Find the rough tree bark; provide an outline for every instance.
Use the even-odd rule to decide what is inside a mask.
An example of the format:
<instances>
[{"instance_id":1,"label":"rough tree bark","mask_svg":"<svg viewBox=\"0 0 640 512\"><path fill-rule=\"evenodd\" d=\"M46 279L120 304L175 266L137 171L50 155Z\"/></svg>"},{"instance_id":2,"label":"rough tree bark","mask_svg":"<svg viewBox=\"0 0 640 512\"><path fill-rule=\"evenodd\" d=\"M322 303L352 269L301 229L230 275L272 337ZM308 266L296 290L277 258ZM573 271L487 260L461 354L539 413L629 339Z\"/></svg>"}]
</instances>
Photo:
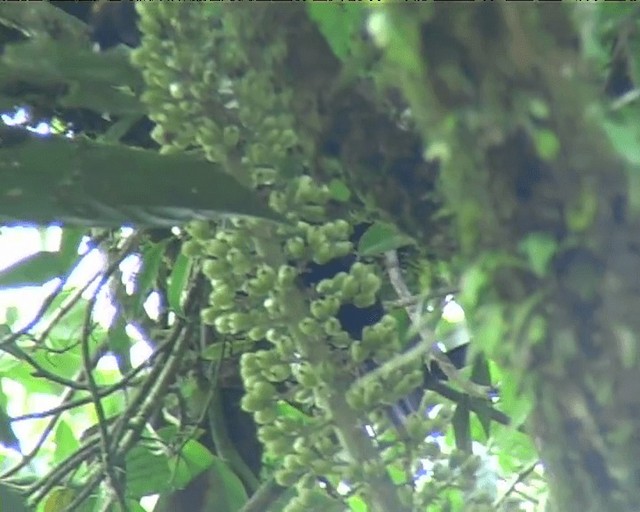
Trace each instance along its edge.
<instances>
[{"instance_id":1,"label":"rough tree bark","mask_svg":"<svg viewBox=\"0 0 640 512\"><path fill-rule=\"evenodd\" d=\"M462 293L481 347L503 362L535 402L527 425L539 444L557 510L632 511L640 501L640 435L637 428L640 412L638 341L639 317L640 261L637 238L639 219L631 207L627 172L602 131L603 94L588 71L572 19L576 11L568 5L540 6L485 5L463 8L439 4L431 10L389 10L393 22L422 43L422 65L404 73L403 88L433 156L440 165L440 183L449 207L455 212L457 235L467 271ZM548 264L536 269L526 263L527 244L542 241L553 250ZM531 114L528 108L534 101L545 104L541 118ZM500 341L492 345L479 334L489 328ZM414 234L419 234L420 218L414 217ZM487 278L482 288L471 276Z\"/></svg>"}]
</instances>

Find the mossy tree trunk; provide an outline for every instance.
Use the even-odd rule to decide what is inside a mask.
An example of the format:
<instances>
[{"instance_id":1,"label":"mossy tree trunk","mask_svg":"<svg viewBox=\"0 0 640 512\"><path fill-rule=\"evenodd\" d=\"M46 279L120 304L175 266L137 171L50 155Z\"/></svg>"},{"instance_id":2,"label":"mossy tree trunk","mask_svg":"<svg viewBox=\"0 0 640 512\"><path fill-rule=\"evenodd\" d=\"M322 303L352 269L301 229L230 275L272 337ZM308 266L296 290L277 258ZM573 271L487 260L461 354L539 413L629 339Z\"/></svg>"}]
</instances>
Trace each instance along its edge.
<instances>
[{"instance_id":1,"label":"mossy tree trunk","mask_svg":"<svg viewBox=\"0 0 640 512\"><path fill-rule=\"evenodd\" d=\"M630 511L640 503L640 410L638 340L640 329L640 252L638 248L639 218L633 208L627 168L606 140L603 90L589 74L573 18L581 14L568 5L526 6L484 4L472 7L440 6L422 11L388 10L392 31L402 26L407 38L413 37L421 43L420 66L405 67L402 87L424 135L428 154L440 165L440 187L454 216L465 268L461 295L476 333L476 345L500 361L521 384L523 395L534 397L528 426L538 443L557 510Z\"/></svg>"}]
</instances>

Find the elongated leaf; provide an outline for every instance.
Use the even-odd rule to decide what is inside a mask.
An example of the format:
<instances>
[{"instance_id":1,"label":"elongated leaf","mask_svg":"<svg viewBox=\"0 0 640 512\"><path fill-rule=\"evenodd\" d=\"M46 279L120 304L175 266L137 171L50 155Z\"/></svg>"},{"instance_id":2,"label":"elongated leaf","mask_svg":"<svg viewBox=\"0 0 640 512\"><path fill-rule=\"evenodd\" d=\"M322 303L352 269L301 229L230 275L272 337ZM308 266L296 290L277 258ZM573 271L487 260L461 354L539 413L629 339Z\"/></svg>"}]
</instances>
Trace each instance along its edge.
<instances>
[{"instance_id":1,"label":"elongated leaf","mask_svg":"<svg viewBox=\"0 0 640 512\"><path fill-rule=\"evenodd\" d=\"M100 143L82 138L75 139L59 136L39 136L21 128L0 126L0 182L3 188L0 194L0 221L12 223L27 223L46 224L53 223L113 227L124 225L155 226L161 227L178 225L193 219L209 219L224 215L245 215L280 221L284 219L264 205L256 192L241 185L219 166L187 154L161 155L153 151L118 145Z\"/></svg>"},{"instance_id":2,"label":"elongated leaf","mask_svg":"<svg viewBox=\"0 0 640 512\"><path fill-rule=\"evenodd\" d=\"M58 99L59 105L70 108L87 108L99 113L107 112L116 115L144 115L145 109L137 97L143 86L142 74L130 63L127 49L120 47L99 53L91 50L90 45L74 45L67 42L41 38L34 38L29 40L7 45L0 60L0 90L12 91L18 83L33 83L33 90L45 95L49 91L63 91Z\"/></svg>"},{"instance_id":3,"label":"elongated leaf","mask_svg":"<svg viewBox=\"0 0 640 512\"><path fill-rule=\"evenodd\" d=\"M454 430L456 447L460 450L466 452L471 452L470 412L466 400L462 400L456 407L452 420L452 425Z\"/></svg>"},{"instance_id":4,"label":"elongated leaf","mask_svg":"<svg viewBox=\"0 0 640 512\"><path fill-rule=\"evenodd\" d=\"M64 229L63 229L60 247L60 257L61 263L65 268L70 266L75 261L78 256L78 249L81 241L86 232L86 230L82 228L73 228L69 227Z\"/></svg>"},{"instance_id":5,"label":"elongated leaf","mask_svg":"<svg viewBox=\"0 0 640 512\"><path fill-rule=\"evenodd\" d=\"M5 269L0 272L0 288L12 288L26 286L39 286L61 274L63 270L60 252L40 251L21 260Z\"/></svg>"},{"instance_id":6,"label":"elongated leaf","mask_svg":"<svg viewBox=\"0 0 640 512\"><path fill-rule=\"evenodd\" d=\"M4 511L19 512L27 512L30 510L26 505L26 501L14 488L0 483L0 510Z\"/></svg>"},{"instance_id":7,"label":"elongated leaf","mask_svg":"<svg viewBox=\"0 0 640 512\"><path fill-rule=\"evenodd\" d=\"M367 229L360 239L358 246L358 251L361 256L373 256L411 244L413 240L399 231L393 225L381 222L376 222Z\"/></svg>"},{"instance_id":8,"label":"elongated leaf","mask_svg":"<svg viewBox=\"0 0 640 512\"><path fill-rule=\"evenodd\" d=\"M192 260L180 253L177 258L172 270L169 280L169 284L167 292L167 298L169 305L173 311L181 315L184 314L181 301L181 297L189 277Z\"/></svg>"},{"instance_id":9,"label":"elongated leaf","mask_svg":"<svg viewBox=\"0 0 640 512\"><path fill-rule=\"evenodd\" d=\"M135 297L133 303L133 316L138 316L141 312L144 303L149 293L153 288L167 243L165 241L148 245L143 251L141 264L141 268L136 277L136 286Z\"/></svg>"}]
</instances>

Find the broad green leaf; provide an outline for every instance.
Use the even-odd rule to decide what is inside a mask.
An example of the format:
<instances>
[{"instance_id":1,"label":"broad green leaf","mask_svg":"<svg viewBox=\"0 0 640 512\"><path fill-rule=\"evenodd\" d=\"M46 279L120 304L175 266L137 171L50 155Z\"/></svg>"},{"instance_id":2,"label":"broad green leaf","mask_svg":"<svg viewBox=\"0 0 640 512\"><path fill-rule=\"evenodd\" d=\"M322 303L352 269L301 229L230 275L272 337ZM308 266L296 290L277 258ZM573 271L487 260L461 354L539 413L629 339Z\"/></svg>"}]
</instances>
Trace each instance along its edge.
<instances>
[{"instance_id":1,"label":"broad green leaf","mask_svg":"<svg viewBox=\"0 0 640 512\"><path fill-rule=\"evenodd\" d=\"M351 192L345 183L341 180L336 179L332 179L329 183L328 187L331 198L337 201L342 202L347 202L351 196Z\"/></svg>"},{"instance_id":2,"label":"broad green leaf","mask_svg":"<svg viewBox=\"0 0 640 512\"><path fill-rule=\"evenodd\" d=\"M197 441L192 439L187 441L178 455L171 459L169 463L172 470L172 485L179 489L183 488L192 480L208 468L214 463L215 457L206 447Z\"/></svg>"},{"instance_id":3,"label":"broad green leaf","mask_svg":"<svg viewBox=\"0 0 640 512\"><path fill-rule=\"evenodd\" d=\"M208 490L207 495L208 502L216 504L216 510L223 512L239 512L249 498L241 481L238 477L229 467L227 463L218 457L214 457L207 473Z\"/></svg>"},{"instance_id":4,"label":"broad green leaf","mask_svg":"<svg viewBox=\"0 0 640 512\"><path fill-rule=\"evenodd\" d=\"M352 43L352 39L361 27L366 13L360 6L347 4L329 5L317 2L308 4L309 15L316 24L327 41L333 52L339 59L344 61L349 54Z\"/></svg>"},{"instance_id":5,"label":"broad green leaf","mask_svg":"<svg viewBox=\"0 0 640 512\"><path fill-rule=\"evenodd\" d=\"M622 123L615 122L604 119L602 122L602 126L611 144L618 154L632 164L636 165L640 165L640 133L635 120Z\"/></svg>"},{"instance_id":6,"label":"broad green leaf","mask_svg":"<svg viewBox=\"0 0 640 512\"><path fill-rule=\"evenodd\" d=\"M61 419L56 423L55 434L55 445L54 460L56 463L60 463L76 451L79 447L79 443L69 423L65 419Z\"/></svg>"},{"instance_id":7,"label":"broad green leaf","mask_svg":"<svg viewBox=\"0 0 640 512\"><path fill-rule=\"evenodd\" d=\"M413 239L398 231L393 225L381 222L376 222L367 229L360 239L358 246L358 251L361 256L375 256L383 253L392 250L414 243Z\"/></svg>"},{"instance_id":8,"label":"broad green leaf","mask_svg":"<svg viewBox=\"0 0 640 512\"><path fill-rule=\"evenodd\" d=\"M466 400L461 401L456 407L452 420L452 426L454 430L456 448L464 452L471 452L470 412Z\"/></svg>"},{"instance_id":9,"label":"broad green leaf","mask_svg":"<svg viewBox=\"0 0 640 512\"><path fill-rule=\"evenodd\" d=\"M475 356L471 373L471 381L481 385L491 387L492 383L491 374L489 364L485 356L481 353L480 353ZM472 398L480 407L476 410L475 415L482 426L485 435L489 438L491 426L491 419L489 415L487 402L482 400Z\"/></svg>"},{"instance_id":10,"label":"broad green leaf","mask_svg":"<svg viewBox=\"0 0 640 512\"><path fill-rule=\"evenodd\" d=\"M543 129L533 131L533 140L537 153L543 160L548 161L554 160L558 156L560 149L560 142L555 134L551 130Z\"/></svg>"},{"instance_id":11,"label":"broad green leaf","mask_svg":"<svg viewBox=\"0 0 640 512\"><path fill-rule=\"evenodd\" d=\"M68 487L57 487L51 490L43 502L42 512L59 512L66 509L73 501L76 496L76 492Z\"/></svg>"},{"instance_id":12,"label":"broad green leaf","mask_svg":"<svg viewBox=\"0 0 640 512\"><path fill-rule=\"evenodd\" d=\"M542 277L546 275L550 263L557 251L558 243L552 236L547 233L540 233L530 233L525 239L520 242L519 247L520 252L525 254L529 262L530 267L538 276Z\"/></svg>"},{"instance_id":13,"label":"broad green leaf","mask_svg":"<svg viewBox=\"0 0 640 512\"><path fill-rule=\"evenodd\" d=\"M158 243L150 243L144 248L141 260L141 267L136 276L135 283L136 281L135 299L132 314L137 317L142 311L142 308L149 292L153 289L164 254L166 249L167 241L162 241Z\"/></svg>"},{"instance_id":14,"label":"broad green leaf","mask_svg":"<svg viewBox=\"0 0 640 512\"><path fill-rule=\"evenodd\" d=\"M130 352L132 341L126 331L127 322L122 314L117 314L115 320L109 328L107 334L107 341L109 349L113 354L117 361L118 368L123 375L128 373L132 368L131 363Z\"/></svg>"},{"instance_id":15,"label":"broad green leaf","mask_svg":"<svg viewBox=\"0 0 640 512\"><path fill-rule=\"evenodd\" d=\"M13 431L11 422L7 410L7 406L8 398L4 392L0 392L0 444L13 449L20 451L20 443Z\"/></svg>"},{"instance_id":16,"label":"broad green leaf","mask_svg":"<svg viewBox=\"0 0 640 512\"><path fill-rule=\"evenodd\" d=\"M267 207L255 191L240 184L220 166L185 153L162 155L154 151L120 145L99 143L85 138L70 139L62 136L41 136L16 127L0 126L0 181L4 184L0 195L0 221L11 223L34 224L60 223L64 224L115 227L130 225L153 227L175 226L194 219L208 219L228 215L244 215L285 222L284 218Z\"/></svg>"},{"instance_id":17,"label":"broad green leaf","mask_svg":"<svg viewBox=\"0 0 640 512\"><path fill-rule=\"evenodd\" d=\"M67 227L62 230L62 235L59 253L61 262L65 268L70 267L73 262L75 262L78 257L78 252L79 246L87 230L80 228Z\"/></svg>"},{"instance_id":18,"label":"broad green leaf","mask_svg":"<svg viewBox=\"0 0 640 512\"><path fill-rule=\"evenodd\" d=\"M57 101L60 106L71 108L85 108L100 113L122 114L129 115L136 114L143 116L146 110L138 98L143 86L141 72L130 63L128 49L121 47L114 48L104 52L93 52L90 46L73 45L63 40L43 39L33 39L6 45L0 61L0 88L10 90L11 85L17 82L33 84L33 94L42 96L43 101ZM49 91L55 91L60 96L56 97Z\"/></svg>"},{"instance_id":19,"label":"broad green leaf","mask_svg":"<svg viewBox=\"0 0 640 512\"><path fill-rule=\"evenodd\" d=\"M0 288L13 288L27 286L39 286L59 276L64 270L59 252L40 251L17 262L4 270L0 271Z\"/></svg>"},{"instance_id":20,"label":"broad green leaf","mask_svg":"<svg viewBox=\"0 0 640 512\"><path fill-rule=\"evenodd\" d=\"M170 308L179 315L184 315L184 311L182 305L182 295L186 287L189 278L192 261L192 259L180 253L177 258L170 275L169 279L169 283L167 291L167 298Z\"/></svg>"},{"instance_id":21,"label":"broad green leaf","mask_svg":"<svg viewBox=\"0 0 640 512\"><path fill-rule=\"evenodd\" d=\"M161 454L153 450L146 444L139 444L129 451L126 457L127 495L131 497L140 497L165 492L167 488L171 486L172 472L170 468L168 455Z\"/></svg>"},{"instance_id":22,"label":"broad green leaf","mask_svg":"<svg viewBox=\"0 0 640 512\"><path fill-rule=\"evenodd\" d=\"M0 483L0 511L15 512L30 512L28 507L26 505L26 501L21 494L20 494L13 488L7 485Z\"/></svg>"}]
</instances>

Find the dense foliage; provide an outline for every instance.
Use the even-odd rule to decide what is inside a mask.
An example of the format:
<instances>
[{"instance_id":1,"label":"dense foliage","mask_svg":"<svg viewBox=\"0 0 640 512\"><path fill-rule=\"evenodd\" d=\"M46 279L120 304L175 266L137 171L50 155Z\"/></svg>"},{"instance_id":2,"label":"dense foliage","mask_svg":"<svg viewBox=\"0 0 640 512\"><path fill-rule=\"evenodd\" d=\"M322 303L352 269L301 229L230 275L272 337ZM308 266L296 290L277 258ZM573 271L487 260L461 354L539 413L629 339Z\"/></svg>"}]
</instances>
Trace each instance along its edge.
<instances>
[{"instance_id":1,"label":"dense foliage","mask_svg":"<svg viewBox=\"0 0 640 512\"><path fill-rule=\"evenodd\" d=\"M0 129L0 217L10 224L54 221L63 225L58 249L41 251L0 272L0 287L38 286L58 277L33 319L14 308L5 311L0 342L0 441L23 454L1 453L0 506L17 511L152 510L144 497L159 496L154 511L438 511L631 510L640 500L637 485L640 463L637 332L639 164L636 119L637 13L628 7L475 5L229 4L137 3L136 10L101 2L92 7L68 3L0 7L0 106L28 108L32 125L46 119L55 133L43 138L17 128ZM95 253L102 254L102 268L80 286L71 276ZM141 345L150 352L142 362L133 357Z\"/></svg>"}]
</instances>

